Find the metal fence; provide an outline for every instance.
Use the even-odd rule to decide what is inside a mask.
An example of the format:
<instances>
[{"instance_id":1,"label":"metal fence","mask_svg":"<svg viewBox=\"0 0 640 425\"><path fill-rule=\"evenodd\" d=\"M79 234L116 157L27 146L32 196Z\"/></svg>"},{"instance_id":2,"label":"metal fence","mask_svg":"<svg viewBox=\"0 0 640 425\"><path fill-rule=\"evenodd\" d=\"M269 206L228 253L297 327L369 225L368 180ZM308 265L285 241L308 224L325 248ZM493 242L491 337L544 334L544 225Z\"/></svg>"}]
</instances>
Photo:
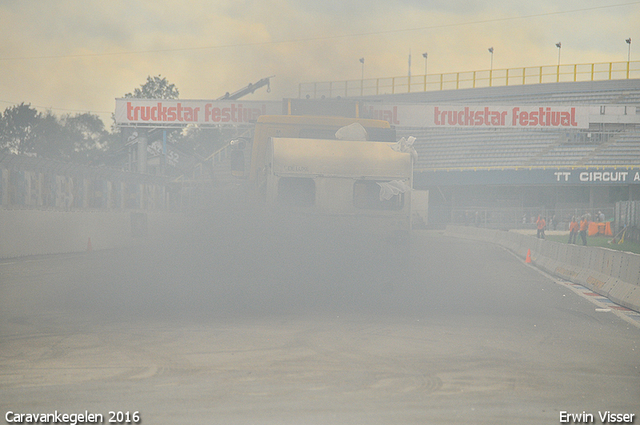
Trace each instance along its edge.
<instances>
[{"instance_id":1,"label":"metal fence","mask_svg":"<svg viewBox=\"0 0 640 425\"><path fill-rule=\"evenodd\" d=\"M621 201L616 203L615 208L615 230L616 234L625 231L624 238L634 242L640 242L640 201Z\"/></svg>"},{"instance_id":2,"label":"metal fence","mask_svg":"<svg viewBox=\"0 0 640 425\"><path fill-rule=\"evenodd\" d=\"M75 210L96 210L173 211L180 210L192 204L197 197L197 187L184 183L171 182L165 177L132 173L109 168L99 168L67 163L39 158L15 155L0 156L0 209L46 209L66 211Z\"/></svg>"},{"instance_id":3,"label":"metal fence","mask_svg":"<svg viewBox=\"0 0 640 425\"><path fill-rule=\"evenodd\" d=\"M601 221L600 212L604 215L605 221L614 218L615 207L603 206L599 208L568 208L551 210L544 207L518 208L471 208L473 207L451 209L450 224L467 225L488 228L517 229L535 229L537 217L542 216L547 223L547 230L568 230L568 225L572 217L578 218L586 214L590 217L590 221Z\"/></svg>"},{"instance_id":4,"label":"metal fence","mask_svg":"<svg viewBox=\"0 0 640 425\"><path fill-rule=\"evenodd\" d=\"M299 99L307 96L311 98L332 97L351 97L392 94L448 90L458 89L563 82L594 81L631 79L640 78L640 61L615 62L545 66L474 71L367 79L303 83L299 84Z\"/></svg>"}]
</instances>

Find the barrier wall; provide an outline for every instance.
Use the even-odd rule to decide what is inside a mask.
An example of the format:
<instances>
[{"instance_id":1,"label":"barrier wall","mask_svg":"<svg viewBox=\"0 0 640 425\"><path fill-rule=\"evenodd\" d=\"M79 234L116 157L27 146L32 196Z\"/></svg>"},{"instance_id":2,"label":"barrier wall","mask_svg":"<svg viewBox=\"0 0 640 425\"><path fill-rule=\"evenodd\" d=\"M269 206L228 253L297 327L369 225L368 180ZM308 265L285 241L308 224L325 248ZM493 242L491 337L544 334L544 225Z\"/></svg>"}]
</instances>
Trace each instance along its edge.
<instances>
[{"instance_id":1,"label":"barrier wall","mask_svg":"<svg viewBox=\"0 0 640 425\"><path fill-rule=\"evenodd\" d=\"M184 218L182 214L163 212L88 211L73 211L69 212L34 210L0 210L0 258L11 258L23 256L81 252L91 249L102 249L119 248L139 243L148 235L156 235L169 229L174 230L183 224Z\"/></svg>"},{"instance_id":2,"label":"barrier wall","mask_svg":"<svg viewBox=\"0 0 640 425\"><path fill-rule=\"evenodd\" d=\"M583 246L564 244L541 239L513 232L464 226L446 226L446 235L500 244L525 260L528 250L531 250L531 260L533 265L551 274L572 282L580 284L624 307L640 312L640 255L596 247Z\"/></svg>"},{"instance_id":3,"label":"barrier wall","mask_svg":"<svg viewBox=\"0 0 640 425\"><path fill-rule=\"evenodd\" d=\"M197 189L194 184L171 181L168 177L128 172L104 167L92 167L18 155L5 155L0 158L0 209L31 209L65 211L93 210L136 211L179 211L192 206L193 200L197 195Z\"/></svg>"}]
</instances>

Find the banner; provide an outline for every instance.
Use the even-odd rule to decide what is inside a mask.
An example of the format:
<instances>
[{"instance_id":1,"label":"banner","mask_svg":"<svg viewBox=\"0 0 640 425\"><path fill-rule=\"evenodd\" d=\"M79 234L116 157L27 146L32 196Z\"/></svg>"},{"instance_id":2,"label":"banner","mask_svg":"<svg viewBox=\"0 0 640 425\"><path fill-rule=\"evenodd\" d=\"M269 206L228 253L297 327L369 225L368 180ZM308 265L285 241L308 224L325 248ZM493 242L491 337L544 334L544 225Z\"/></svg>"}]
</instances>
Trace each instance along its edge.
<instances>
[{"instance_id":1,"label":"banner","mask_svg":"<svg viewBox=\"0 0 640 425\"><path fill-rule=\"evenodd\" d=\"M360 112L361 117L388 121L393 126L427 128L431 127L487 129L491 128L550 129L589 129L589 106L498 106L482 104L474 105L453 105L393 104L363 102ZM142 125L163 127L172 126L184 126L189 124L208 125L237 125L254 123L260 115L282 115L282 101L227 101L118 98L116 102L115 120L117 125Z\"/></svg>"},{"instance_id":2,"label":"banner","mask_svg":"<svg viewBox=\"0 0 640 425\"><path fill-rule=\"evenodd\" d=\"M589 107L561 106L500 106L479 104L475 105L440 105L406 104L390 105L381 104L377 105L364 105L362 113L363 117L386 120L397 127L414 127L425 128L429 127L482 129L487 128L554 129L584 129L589 128Z\"/></svg>"},{"instance_id":3,"label":"banner","mask_svg":"<svg viewBox=\"0 0 640 425\"><path fill-rule=\"evenodd\" d=\"M259 115L277 115L281 113L281 101L222 101L188 100L148 99L120 98L116 100L115 120L117 125L146 125L162 127L167 126L184 126L189 124L208 125L237 125L254 123Z\"/></svg>"},{"instance_id":4,"label":"banner","mask_svg":"<svg viewBox=\"0 0 640 425\"><path fill-rule=\"evenodd\" d=\"M566 185L577 186L583 185L590 187L596 185L606 186L640 184L640 169L636 167L600 168L577 167L571 169L529 168L522 167L518 168L480 169L415 170L414 186L419 187L462 185L466 186L487 185L515 186L524 185L562 186Z\"/></svg>"}]
</instances>

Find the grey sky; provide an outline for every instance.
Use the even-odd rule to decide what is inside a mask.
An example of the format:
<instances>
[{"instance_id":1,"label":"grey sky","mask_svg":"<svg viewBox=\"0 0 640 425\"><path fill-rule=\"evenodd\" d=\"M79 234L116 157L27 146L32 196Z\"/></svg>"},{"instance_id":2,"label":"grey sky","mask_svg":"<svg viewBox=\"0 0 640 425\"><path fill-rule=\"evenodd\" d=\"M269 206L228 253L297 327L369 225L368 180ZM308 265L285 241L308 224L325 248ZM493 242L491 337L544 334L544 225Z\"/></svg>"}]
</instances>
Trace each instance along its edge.
<instances>
[{"instance_id":1,"label":"grey sky","mask_svg":"<svg viewBox=\"0 0 640 425\"><path fill-rule=\"evenodd\" d=\"M246 99L278 99L296 96L299 82L359 79L361 74L360 58L365 56L365 78L402 76L408 73L408 54L412 52L412 75L424 74L423 52L429 52L429 73L483 70L490 67L489 47L494 47L494 69L556 64L558 51L554 43L562 41L562 64L627 61L627 45L624 40L632 37L632 60L640 58L640 52L634 55L636 43L640 43L640 1L518 1L363 1L328 0L324 2L293 0L255 1L246 0L222 1L186 0L181 2L54 0L0 0L0 60L3 75L0 81L2 109L20 101L51 108L58 114L73 110L97 112L106 120L114 107L114 100L144 83L148 75L162 75L179 88L182 98L214 98L270 75L274 75L271 94L262 89Z\"/></svg>"}]
</instances>

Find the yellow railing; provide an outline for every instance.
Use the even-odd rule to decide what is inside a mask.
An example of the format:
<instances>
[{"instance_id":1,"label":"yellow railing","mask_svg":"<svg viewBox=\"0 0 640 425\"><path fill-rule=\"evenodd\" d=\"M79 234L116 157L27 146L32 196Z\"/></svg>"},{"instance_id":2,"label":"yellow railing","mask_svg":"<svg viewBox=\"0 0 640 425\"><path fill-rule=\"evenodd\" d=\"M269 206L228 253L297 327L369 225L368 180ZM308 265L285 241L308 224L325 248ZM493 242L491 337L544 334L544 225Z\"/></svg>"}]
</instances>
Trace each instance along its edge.
<instances>
[{"instance_id":1,"label":"yellow railing","mask_svg":"<svg viewBox=\"0 0 640 425\"><path fill-rule=\"evenodd\" d=\"M594 81L633 79L640 78L640 61L626 61L584 64L560 65L475 71L382 78L324 82L299 83L299 98L320 98L351 97L458 89L563 82Z\"/></svg>"}]
</instances>

